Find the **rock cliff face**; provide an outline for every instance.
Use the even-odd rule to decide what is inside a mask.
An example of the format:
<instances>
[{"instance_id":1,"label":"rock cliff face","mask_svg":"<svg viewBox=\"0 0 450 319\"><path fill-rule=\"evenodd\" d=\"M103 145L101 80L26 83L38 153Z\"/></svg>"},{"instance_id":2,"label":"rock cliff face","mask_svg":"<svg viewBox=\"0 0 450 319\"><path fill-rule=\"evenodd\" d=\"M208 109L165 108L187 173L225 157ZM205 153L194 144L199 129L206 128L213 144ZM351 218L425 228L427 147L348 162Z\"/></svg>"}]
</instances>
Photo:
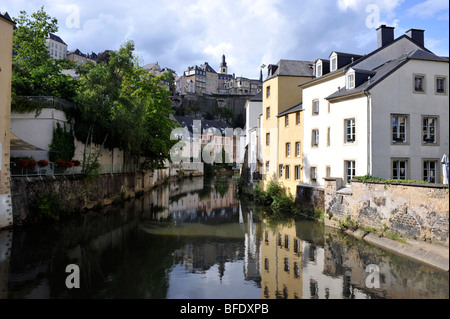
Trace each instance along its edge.
<instances>
[{"instance_id":1,"label":"rock cliff face","mask_svg":"<svg viewBox=\"0 0 450 319\"><path fill-rule=\"evenodd\" d=\"M235 128L239 127L244 129L245 121L245 105L247 100L253 96L247 95L207 95L187 94L185 95L176 95L171 97L172 104L176 115L188 116L197 118L201 118L215 120L223 120Z\"/></svg>"}]
</instances>

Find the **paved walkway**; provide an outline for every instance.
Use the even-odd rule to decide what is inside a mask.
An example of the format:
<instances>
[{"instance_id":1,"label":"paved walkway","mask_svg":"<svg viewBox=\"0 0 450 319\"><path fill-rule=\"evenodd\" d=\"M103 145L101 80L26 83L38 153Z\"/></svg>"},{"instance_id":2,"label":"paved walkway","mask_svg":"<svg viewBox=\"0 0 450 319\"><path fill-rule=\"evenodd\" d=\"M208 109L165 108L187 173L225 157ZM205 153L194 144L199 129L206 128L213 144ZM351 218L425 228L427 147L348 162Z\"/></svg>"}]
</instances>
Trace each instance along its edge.
<instances>
[{"instance_id":1,"label":"paved walkway","mask_svg":"<svg viewBox=\"0 0 450 319\"><path fill-rule=\"evenodd\" d=\"M415 240L411 240L407 239L405 244L400 242L383 237L379 237L374 234L369 234L362 239L374 245L379 246L392 252L407 256L438 268L449 272L449 248L441 245L428 243Z\"/></svg>"},{"instance_id":2,"label":"paved walkway","mask_svg":"<svg viewBox=\"0 0 450 319\"><path fill-rule=\"evenodd\" d=\"M438 244L433 244L421 241L409 239L406 239L406 243L402 243L385 237L379 237L376 235L371 233L362 238L369 243L397 254L403 255L443 270L449 271L449 247ZM358 233L350 233L355 236L360 237Z\"/></svg>"}]
</instances>

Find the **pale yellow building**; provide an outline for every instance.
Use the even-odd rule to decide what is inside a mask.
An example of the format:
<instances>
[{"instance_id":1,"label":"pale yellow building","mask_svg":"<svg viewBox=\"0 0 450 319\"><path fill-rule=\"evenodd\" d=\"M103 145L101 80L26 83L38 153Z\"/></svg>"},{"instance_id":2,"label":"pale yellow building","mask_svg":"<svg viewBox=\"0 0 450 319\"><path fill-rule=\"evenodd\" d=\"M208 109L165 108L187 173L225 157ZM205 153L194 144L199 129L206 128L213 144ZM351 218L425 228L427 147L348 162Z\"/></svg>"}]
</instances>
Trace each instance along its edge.
<instances>
[{"instance_id":1,"label":"pale yellow building","mask_svg":"<svg viewBox=\"0 0 450 319\"><path fill-rule=\"evenodd\" d=\"M291 194L295 197L297 185L302 182L303 154L303 126L304 120L302 104L301 102L285 111L278 114L278 137L279 141L278 154L278 181L288 188Z\"/></svg>"},{"instance_id":2,"label":"pale yellow building","mask_svg":"<svg viewBox=\"0 0 450 319\"><path fill-rule=\"evenodd\" d=\"M66 59L74 62L78 65L83 65L87 63L87 62L96 63L96 62L90 55L82 53L79 49L75 49L68 52L67 53Z\"/></svg>"},{"instance_id":3,"label":"pale yellow building","mask_svg":"<svg viewBox=\"0 0 450 319\"><path fill-rule=\"evenodd\" d=\"M278 181L280 158L280 149L285 150L286 139L279 141L280 130L278 115L302 102L302 92L299 85L313 79L313 62L288 60L280 60L277 64L268 66L268 76L263 83L263 91L262 128L261 136L262 142L263 172L263 187L265 188L267 184L270 180ZM289 126L289 133L294 134L289 138L302 143L302 136L298 128L292 133ZM286 132L281 132L281 136L286 136ZM285 129L284 124L281 129ZM294 118L291 122L295 123ZM292 177L294 172L291 172Z\"/></svg>"},{"instance_id":4,"label":"pale yellow building","mask_svg":"<svg viewBox=\"0 0 450 319\"><path fill-rule=\"evenodd\" d=\"M0 103L0 229L12 225L12 208L9 206L11 193L10 192L10 164L10 133L11 111L11 87L12 65L12 54L13 32L14 23L6 12L0 14Z\"/></svg>"},{"instance_id":5,"label":"pale yellow building","mask_svg":"<svg viewBox=\"0 0 450 319\"><path fill-rule=\"evenodd\" d=\"M50 33L48 38L46 40L46 47L47 45L49 55L51 59L66 59L67 55L67 45L59 36Z\"/></svg>"},{"instance_id":6,"label":"pale yellow building","mask_svg":"<svg viewBox=\"0 0 450 319\"><path fill-rule=\"evenodd\" d=\"M263 231L263 241L261 245L261 299L302 299L303 278L302 259L303 241L297 236L296 229L296 225L293 220L291 224L283 225L277 225L276 228L272 228L265 224Z\"/></svg>"}]
</instances>

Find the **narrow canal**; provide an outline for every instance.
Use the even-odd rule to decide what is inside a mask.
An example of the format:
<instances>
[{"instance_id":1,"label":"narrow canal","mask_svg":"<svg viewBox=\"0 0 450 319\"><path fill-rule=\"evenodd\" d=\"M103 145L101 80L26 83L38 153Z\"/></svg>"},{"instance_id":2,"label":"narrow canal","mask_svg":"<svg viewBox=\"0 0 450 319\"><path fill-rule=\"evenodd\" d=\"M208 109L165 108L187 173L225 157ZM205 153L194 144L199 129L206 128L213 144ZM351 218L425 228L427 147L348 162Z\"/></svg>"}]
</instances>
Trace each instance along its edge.
<instances>
[{"instance_id":1,"label":"narrow canal","mask_svg":"<svg viewBox=\"0 0 450 319\"><path fill-rule=\"evenodd\" d=\"M272 221L262 218L263 210L237 197L235 180L230 178L195 178L171 184L135 199L56 224L0 231L0 299L43 298L90 298L229 299L265 299L286 298L290 299L415 298L449 298L449 273L387 252L310 220L294 220ZM66 267L71 264L79 267L80 288L68 289L66 285Z\"/></svg>"}]
</instances>

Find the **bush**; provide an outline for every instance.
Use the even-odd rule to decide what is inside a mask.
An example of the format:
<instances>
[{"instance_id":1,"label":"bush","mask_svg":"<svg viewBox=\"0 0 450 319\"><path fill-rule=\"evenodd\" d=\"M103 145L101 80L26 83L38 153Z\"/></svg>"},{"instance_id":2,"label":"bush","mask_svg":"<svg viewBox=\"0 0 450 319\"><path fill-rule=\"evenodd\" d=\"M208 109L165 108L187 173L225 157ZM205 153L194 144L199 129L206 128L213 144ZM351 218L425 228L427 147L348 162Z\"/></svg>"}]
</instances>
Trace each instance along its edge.
<instances>
[{"instance_id":1,"label":"bush","mask_svg":"<svg viewBox=\"0 0 450 319\"><path fill-rule=\"evenodd\" d=\"M38 194L33 202L30 206L30 212L31 216L30 217L36 221L57 221L60 219L62 212L62 207L60 199L54 194L48 191L41 194Z\"/></svg>"}]
</instances>

